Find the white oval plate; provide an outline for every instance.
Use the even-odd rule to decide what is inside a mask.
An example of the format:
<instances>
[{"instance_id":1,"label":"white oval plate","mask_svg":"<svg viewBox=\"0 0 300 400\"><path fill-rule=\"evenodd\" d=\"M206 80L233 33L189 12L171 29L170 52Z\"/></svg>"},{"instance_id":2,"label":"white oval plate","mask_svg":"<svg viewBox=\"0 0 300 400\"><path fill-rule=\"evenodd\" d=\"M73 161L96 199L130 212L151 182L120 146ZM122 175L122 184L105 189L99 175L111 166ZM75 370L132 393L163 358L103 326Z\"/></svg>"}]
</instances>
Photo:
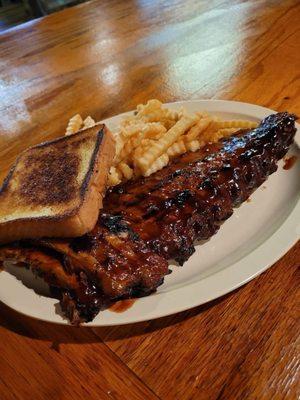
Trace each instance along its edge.
<instances>
[{"instance_id":1,"label":"white oval plate","mask_svg":"<svg viewBox=\"0 0 300 400\"><path fill-rule=\"evenodd\" d=\"M196 247L196 252L183 267L172 266L173 273L166 277L164 283L155 294L137 300L130 309L122 313L115 313L109 310L102 312L86 326L108 326L132 323L165 316L195 307L225 294L246 283L267 269L281 257L299 238L300 228L300 204L299 200L300 184L300 163L298 162L289 170L283 170L283 161L280 161L278 169L251 197L251 201L245 203L235 211L232 217L223 224L219 232L206 243ZM35 292L46 294L45 284L24 269L7 265L10 272L4 271L0 274L0 300L11 308L28 316L56 323L68 324L59 311L57 300ZM189 111L206 110L227 119L241 118L259 121L275 111L258 106L239 102L210 100L199 100L167 104L172 108L177 109L183 106ZM132 113L126 113L103 121L114 131L122 116ZM294 143L289 153L299 155L299 150Z\"/></svg>"}]
</instances>

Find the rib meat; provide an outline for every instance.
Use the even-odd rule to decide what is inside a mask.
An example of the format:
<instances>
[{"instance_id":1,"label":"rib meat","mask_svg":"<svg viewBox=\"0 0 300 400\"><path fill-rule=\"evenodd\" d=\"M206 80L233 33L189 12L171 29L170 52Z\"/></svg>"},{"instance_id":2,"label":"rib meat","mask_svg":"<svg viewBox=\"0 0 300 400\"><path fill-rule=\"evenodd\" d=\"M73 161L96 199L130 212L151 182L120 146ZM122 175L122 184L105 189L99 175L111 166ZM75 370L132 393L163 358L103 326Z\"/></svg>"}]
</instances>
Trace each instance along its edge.
<instances>
[{"instance_id":1,"label":"rib meat","mask_svg":"<svg viewBox=\"0 0 300 400\"><path fill-rule=\"evenodd\" d=\"M92 232L82 237L68 240L49 239L14 243L0 248L0 259L13 259L30 265L33 271L43 276L54 292L61 300L62 309L72 322L89 321L102 309L119 299L146 295L154 291L163 281L165 275L169 273L167 260L174 259L182 265L195 250L194 245L195 240L206 240L217 232L222 222L231 216L234 207L239 205L277 169L276 162L284 156L293 140L295 132L295 116L287 113L278 113L268 117L254 130L243 130L231 137L214 144L210 144L196 152L186 154L174 160L164 169L149 177L127 182L109 190L106 196L103 209L96 226Z\"/></svg>"},{"instance_id":2,"label":"rib meat","mask_svg":"<svg viewBox=\"0 0 300 400\"><path fill-rule=\"evenodd\" d=\"M100 310L105 308L115 301L126 298L145 296L153 292L163 281L164 276L169 273L167 260L157 254L146 245L130 228L120 217L102 213L95 228L88 234L82 237L68 240L64 239L53 239L16 242L11 245L0 248L0 260L12 260L21 262L23 266L30 267L33 272L44 279L49 285L52 293L60 299L63 311L72 323L77 324L83 321L91 321Z\"/></svg>"},{"instance_id":3,"label":"rib meat","mask_svg":"<svg viewBox=\"0 0 300 400\"><path fill-rule=\"evenodd\" d=\"M104 204L105 211L115 215L121 215L131 227L153 250L167 259L174 259L181 264L188 259L195 250L193 243L196 240L206 240L216 233L222 222L232 215L234 207L239 205L277 169L276 162L284 156L293 140L295 132L295 116L285 113L279 113L270 116L263 121L258 128L248 131L242 130L228 139L209 145L194 153L187 153L176 159L164 169L149 177L115 187L107 194Z\"/></svg>"}]
</instances>

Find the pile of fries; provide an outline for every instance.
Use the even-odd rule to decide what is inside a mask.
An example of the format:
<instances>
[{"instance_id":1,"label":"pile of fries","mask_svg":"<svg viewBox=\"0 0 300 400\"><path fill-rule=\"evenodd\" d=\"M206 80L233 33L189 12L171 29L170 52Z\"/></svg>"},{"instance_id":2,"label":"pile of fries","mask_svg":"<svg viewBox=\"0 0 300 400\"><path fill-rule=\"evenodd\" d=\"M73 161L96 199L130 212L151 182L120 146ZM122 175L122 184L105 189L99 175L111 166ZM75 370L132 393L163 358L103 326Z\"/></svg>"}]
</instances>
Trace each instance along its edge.
<instances>
[{"instance_id":1,"label":"pile of fries","mask_svg":"<svg viewBox=\"0 0 300 400\"><path fill-rule=\"evenodd\" d=\"M116 140L116 154L109 175L109 185L113 186L137 176L148 176L165 167L171 159L188 151L196 151L210 142L216 142L222 138L230 136L240 129L253 128L257 126L256 122L245 120L223 120L204 111L189 113L183 109L176 111L167 108L158 100L154 99L148 101L145 105L139 104L134 115L124 118L120 125L119 131L114 133ZM78 113L69 122L66 134L71 134L97 124L90 116L83 121Z\"/></svg>"}]
</instances>

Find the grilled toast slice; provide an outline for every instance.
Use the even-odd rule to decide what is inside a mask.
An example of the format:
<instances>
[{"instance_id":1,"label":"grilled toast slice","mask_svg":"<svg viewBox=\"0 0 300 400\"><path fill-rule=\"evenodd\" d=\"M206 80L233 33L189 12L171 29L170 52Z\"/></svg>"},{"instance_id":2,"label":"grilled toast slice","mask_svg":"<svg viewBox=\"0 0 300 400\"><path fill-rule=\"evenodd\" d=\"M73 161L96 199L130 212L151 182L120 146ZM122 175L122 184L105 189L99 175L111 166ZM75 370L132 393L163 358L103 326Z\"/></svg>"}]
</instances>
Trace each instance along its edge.
<instances>
[{"instance_id":1,"label":"grilled toast slice","mask_svg":"<svg viewBox=\"0 0 300 400\"><path fill-rule=\"evenodd\" d=\"M105 125L99 124L93 127L80 131L76 134L40 144L26 150L18 157L0 189L0 243L29 238L52 237L74 237L82 235L93 229L98 217L105 191L107 177L115 152L115 143L112 135Z\"/></svg>"}]
</instances>

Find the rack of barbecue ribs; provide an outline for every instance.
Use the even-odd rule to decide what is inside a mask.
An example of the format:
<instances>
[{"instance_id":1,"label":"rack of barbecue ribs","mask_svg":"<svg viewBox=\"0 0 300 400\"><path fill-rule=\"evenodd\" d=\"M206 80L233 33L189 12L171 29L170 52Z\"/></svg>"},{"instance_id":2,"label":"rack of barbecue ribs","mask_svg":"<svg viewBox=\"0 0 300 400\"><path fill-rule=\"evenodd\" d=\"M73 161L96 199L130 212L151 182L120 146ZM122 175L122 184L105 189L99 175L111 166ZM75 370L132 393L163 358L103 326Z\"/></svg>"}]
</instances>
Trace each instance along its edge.
<instances>
[{"instance_id":1,"label":"rack of barbecue ribs","mask_svg":"<svg viewBox=\"0 0 300 400\"><path fill-rule=\"evenodd\" d=\"M92 320L100 310L105 309L114 302L121 299L144 296L154 292L169 272L168 262L173 259L182 265L195 251L193 243L197 240L208 239L217 232L222 222L231 216L234 208L246 200L277 168L276 164L287 152L295 134L295 116L286 112L272 115L263 120L257 128L252 130L241 130L234 135L213 144L209 144L195 152L187 153L173 160L165 168L146 178L139 178L114 187L108 191L97 224L92 232L76 239L50 239L21 241L0 247L0 260L13 260L30 267L33 272L44 278L55 296L59 298L63 312L73 324Z\"/></svg>"}]
</instances>

